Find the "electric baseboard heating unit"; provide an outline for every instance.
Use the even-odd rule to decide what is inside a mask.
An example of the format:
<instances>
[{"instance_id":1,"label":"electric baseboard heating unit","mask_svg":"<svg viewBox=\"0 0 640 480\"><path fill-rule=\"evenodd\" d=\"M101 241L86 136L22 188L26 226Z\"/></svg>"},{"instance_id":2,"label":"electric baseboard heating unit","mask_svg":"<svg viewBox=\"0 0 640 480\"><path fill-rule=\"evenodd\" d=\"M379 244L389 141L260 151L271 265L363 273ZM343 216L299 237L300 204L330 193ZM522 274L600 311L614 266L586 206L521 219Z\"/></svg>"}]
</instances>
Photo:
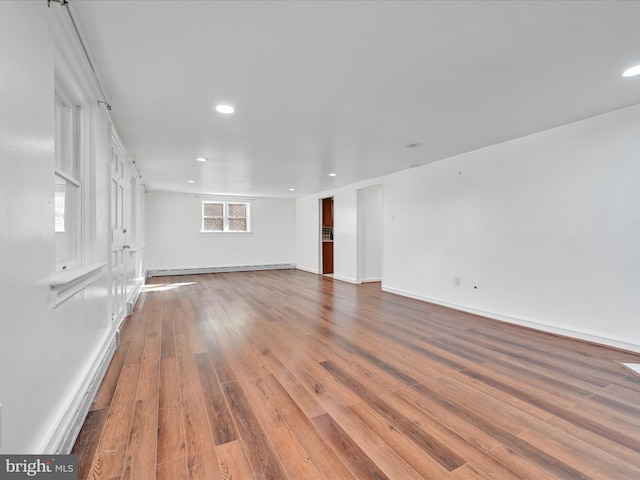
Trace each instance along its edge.
<instances>
[{"instance_id":1,"label":"electric baseboard heating unit","mask_svg":"<svg viewBox=\"0 0 640 480\"><path fill-rule=\"evenodd\" d=\"M209 267L188 268L147 270L148 277L157 276L187 275L213 273L236 272L261 271L264 270L276 270L295 269L295 264L291 263L285 264L275 264L255 265L233 266Z\"/></svg>"}]
</instances>

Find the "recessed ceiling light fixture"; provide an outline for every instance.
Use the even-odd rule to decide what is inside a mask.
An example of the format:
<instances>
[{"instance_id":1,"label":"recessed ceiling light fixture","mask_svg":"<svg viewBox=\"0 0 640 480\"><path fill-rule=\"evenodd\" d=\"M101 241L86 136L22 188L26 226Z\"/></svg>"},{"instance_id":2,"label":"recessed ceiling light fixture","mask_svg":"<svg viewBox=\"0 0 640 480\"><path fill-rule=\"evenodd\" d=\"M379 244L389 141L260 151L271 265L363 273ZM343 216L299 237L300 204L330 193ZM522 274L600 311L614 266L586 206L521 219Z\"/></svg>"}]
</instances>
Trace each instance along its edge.
<instances>
[{"instance_id":1,"label":"recessed ceiling light fixture","mask_svg":"<svg viewBox=\"0 0 640 480\"><path fill-rule=\"evenodd\" d=\"M411 143L404 146L407 148L417 148L421 146L423 144L419 143Z\"/></svg>"},{"instance_id":2,"label":"recessed ceiling light fixture","mask_svg":"<svg viewBox=\"0 0 640 480\"><path fill-rule=\"evenodd\" d=\"M192 184L196 183L195 180L189 180L186 182Z\"/></svg>"},{"instance_id":3,"label":"recessed ceiling light fixture","mask_svg":"<svg viewBox=\"0 0 640 480\"><path fill-rule=\"evenodd\" d=\"M333 177L337 176L337 174L332 172L332 173L327 174L331 177Z\"/></svg>"},{"instance_id":4,"label":"recessed ceiling light fixture","mask_svg":"<svg viewBox=\"0 0 640 480\"><path fill-rule=\"evenodd\" d=\"M294 191L297 189L293 188L289 188L289 191Z\"/></svg>"},{"instance_id":5,"label":"recessed ceiling light fixture","mask_svg":"<svg viewBox=\"0 0 640 480\"><path fill-rule=\"evenodd\" d=\"M231 114L235 112L235 110L233 106L224 104L220 104L216 106L216 110L220 113L227 114Z\"/></svg>"},{"instance_id":6,"label":"recessed ceiling light fixture","mask_svg":"<svg viewBox=\"0 0 640 480\"><path fill-rule=\"evenodd\" d=\"M208 161L208 159L203 157L200 157L196 158L196 161L200 162L204 162Z\"/></svg>"},{"instance_id":7,"label":"recessed ceiling light fixture","mask_svg":"<svg viewBox=\"0 0 640 480\"><path fill-rule=\"evenodd\" d=\"M624 71L622 75L622 76L626 77L630 77L633 76L640 75L640 65L638 65Z\"/></svg>"}]
</instances>

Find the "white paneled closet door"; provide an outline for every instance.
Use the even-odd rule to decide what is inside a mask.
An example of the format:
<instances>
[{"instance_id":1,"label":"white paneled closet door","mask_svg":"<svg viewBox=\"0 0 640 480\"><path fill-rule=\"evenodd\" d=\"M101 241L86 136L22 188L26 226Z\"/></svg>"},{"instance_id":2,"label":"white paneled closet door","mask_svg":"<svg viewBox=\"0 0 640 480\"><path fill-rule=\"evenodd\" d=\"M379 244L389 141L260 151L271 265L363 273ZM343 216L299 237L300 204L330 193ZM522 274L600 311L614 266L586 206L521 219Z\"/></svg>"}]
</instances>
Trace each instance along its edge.
<instances>
[{"instance_id":1,"label":"white paneled closet door","mask_svg":"<svg viewBox=\"0 0 640 480\"><path fill-rule=\"evenodd\" d=\"M115 147L112 151L111 166L111 187L110 191L111 201L111 228L112 234L111 257L111 297L112 319L118 326L126 314L126 254L129 247L127 243L127 235L125 216L125 162L122 154Z\"/></svg>"}]
</instances>

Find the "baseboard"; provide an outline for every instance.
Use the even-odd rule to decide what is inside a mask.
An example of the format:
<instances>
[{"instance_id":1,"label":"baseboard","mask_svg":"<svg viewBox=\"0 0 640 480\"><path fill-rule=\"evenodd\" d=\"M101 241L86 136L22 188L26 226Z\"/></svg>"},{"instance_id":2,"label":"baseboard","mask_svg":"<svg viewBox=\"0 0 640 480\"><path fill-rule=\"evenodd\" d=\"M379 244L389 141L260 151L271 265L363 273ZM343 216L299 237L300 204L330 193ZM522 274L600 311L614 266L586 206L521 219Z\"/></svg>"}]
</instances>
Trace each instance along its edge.
<instances>
[{"instance_id":1,"label":"baseboard","mask_svg":"<svg viewBox=\"0 0 640 480\"><path fill-rule=\"evenodd\" d=\"M640 376L640 364L634 363L623 363L624 366L636 375L639 376Z\"/></svg>"},{"instance_id":2,"label":"baseboard","mask_svg":"<svg viewBox=\"0 0 640 480\"><path fill-rule=\"evenodd\" d=\"M303 271L314 274L320 274L320 272L316 269L314 269L302 266L296 264L295 269Z\"/></svg>"},{"instance_id":3,"label":"baseboard","mask_svg":"<svg viewBox=\"0 0 640 480\"><path fill-rule=\"evenodd\" d=\"M112 327L114 331L119 331L120 328L124 321L128 315L129 314L125 311L127 310L122 309L121 314L117 317L113 319L112 323Z\"/></svg>"},{"instance_id":4,"label":"baseboard","mask_svg":"<svg viewBox=\"0 0 640 480\"><path fill-rule=\"evenodd\" d=\"M285 264L274 264L252 265L227 266L213 267L178 268L172 269L151 269L146 271L147 277L160 276L186 275L212 273L237 272L271 270L292 269L296 268L295 264L291 263L287 263Z\"/></svg>"},{"instance_id":5,"label":"baseboard","mask_svg":"<svg viewBox=\"0 0 640 480\"><path fill-rule=\"evenodd\" d=\"M361 283L368 283L381 282L383 278L379 277L374 277L376 278L365 278L361 279Z\"/></svg>"},{"instance_id":6,"label":"baseboard","mask_svg":"<svg viewBox=\"0 0 640 480\"><path fill-rule=\"evenodd\" d=\"M572 330L552 325L499 314L472 308L462 305L455 304L419 295L414 293L388 287L383 285L381 290L391 293L439 305L491 319L565 337L573 339L610 347L635 353L640 353L640 345L635 344L609 337L604 337L587 332L576 330Z\"/></svg>"},{"instance_id":7,"label":"baseboard","mask_svg":"<svg viewBox=\"0 0 640 480\"><path fill-rule=\"evenodd\" d=\"M357 282L355 278L347 277L339 275L338 275L334 273L333 276L334 279L337 280L353 284L357 284Z\"/></svg>"},{"instance_id":8,"label":"baseboard","mask_svg":"<svg viewBox=\"0 0 640 480\"><path fill-rule=\"evenodd\" d=\"M80 431L108 367L116 350L116 333L111 331L82 383L78 388L72 400L50 438L44 445L42 452L50 454L68 454L71 450Z\"/></svg>"},{"instance_id":9,"label":"baseboard","mask_svg":"<svg viewBox=\"0 0 640 480\"><path fill-rule=\"evenodd\" d=\"M142 287L146 281L146 277L142 282L142 283L138 285L132 294L127 303L127 315L131 315L142 291Z\"/></svg>"}]
</instances>

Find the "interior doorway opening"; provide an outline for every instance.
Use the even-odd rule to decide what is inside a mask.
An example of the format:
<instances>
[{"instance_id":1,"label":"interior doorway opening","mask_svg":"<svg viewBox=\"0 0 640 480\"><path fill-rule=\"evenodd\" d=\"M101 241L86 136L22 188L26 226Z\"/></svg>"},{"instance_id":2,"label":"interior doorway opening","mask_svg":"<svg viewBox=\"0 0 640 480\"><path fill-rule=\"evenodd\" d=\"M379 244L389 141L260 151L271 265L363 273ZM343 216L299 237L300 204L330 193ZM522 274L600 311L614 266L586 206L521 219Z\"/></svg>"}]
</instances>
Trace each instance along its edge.
<instances>
[{"instance_id":1,"label":"interior doorway opening","mask_svg":"<svg viewBox=\"0 0 640 480\"><path fill-rule=\"evenodd\" d=\"M334 236L333 232L334 224L334 204L333 197L330 197L321 199L321 256L322 274L333 274L334 270Z\"/></svg>"}]
</instances>

